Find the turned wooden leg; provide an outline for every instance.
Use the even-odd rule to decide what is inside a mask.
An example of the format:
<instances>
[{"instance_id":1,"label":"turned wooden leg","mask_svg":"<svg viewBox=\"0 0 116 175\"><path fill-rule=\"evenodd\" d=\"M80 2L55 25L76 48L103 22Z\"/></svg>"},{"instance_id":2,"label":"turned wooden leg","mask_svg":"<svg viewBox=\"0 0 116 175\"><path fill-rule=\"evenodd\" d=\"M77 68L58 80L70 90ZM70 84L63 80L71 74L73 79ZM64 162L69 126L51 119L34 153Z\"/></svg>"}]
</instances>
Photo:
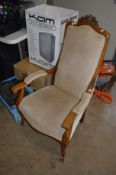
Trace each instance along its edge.
<instances>
[{"instance_id":1,"label":"turned wooden leg","mask_svg":"<svg viewBox=\"0 0 116 175\"><path fill-rule=\"evenodd\" d=\"M65 147L62 143L62 141L60 145L61 147L61 156L59 160L63 162L64 162L65 151Z\"/></svg>"},{"instance_id":2,"label":"turned wooden leg","mask_svg":"<svg viewBox=\"0 0 116 175\"><path fill-rule=\"evenodd\" d=\"M23 126L25 122L25 119L23 115L22 114L21 121L21 125Z\"/></svg>"},{"instance_id":3,"label":"turned wooden leg","mask_svg":"<svg viewBox=\"0 0 116 175\"><path fill-rule=\"evenodd\" d=\"M61 154L64 159L65 154L66 150L65 152L66 144L65 146L62 142L61 145Z\"/></svg>"},{"instance_id":4,"label":"turned wooden leg","mask_svg":"<svg viewBox=\"0 0 116 175\"><path fill-rule=\"evenodd\" d=\"M66 148L69 141L71 131L71 127L70 129L66 130L63 135L61 143L61 153L62 157L61 160L64 161L64 157L66 153Z\"/></svg>"},{"instance_id":5,"label":"turned wooden leg","mask_svg":"<svg viewBox=\"0 0 116 175\"><path fill-rule=\"evenodd\" d=\"M80 121L80 123L84 123L83 122L85 118L86 110L85 110Z\"/></svg>"}]
</instances>

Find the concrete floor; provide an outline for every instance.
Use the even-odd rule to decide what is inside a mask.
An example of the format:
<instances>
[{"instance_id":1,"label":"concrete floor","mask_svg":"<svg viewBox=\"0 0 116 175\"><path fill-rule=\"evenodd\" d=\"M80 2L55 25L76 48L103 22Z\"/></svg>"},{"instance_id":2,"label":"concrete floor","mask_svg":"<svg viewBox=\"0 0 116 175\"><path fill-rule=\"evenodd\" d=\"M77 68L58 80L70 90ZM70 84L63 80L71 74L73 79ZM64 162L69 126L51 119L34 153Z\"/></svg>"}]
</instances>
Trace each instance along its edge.
<instances>
[{"instance_id":1,"label":"concrete floor","mask_svg":"<svg viewBox=\"0 0 116 175\"><path fill-rule=\"evenodd\" d=\"M49 138L37 133L30 128L27 124L23 127L15 123L8 111L7 111L0 102L0 175L52 175L50 174L57 175L115 175L116 173L116 86L112 88L113 99L113 103L111 105L107 105L97 98L93 97L87 111L85 120L83 124L80 124L67 149L67 154L65 158L65 162L63 163L59 161L60 153L60 149L59 144L55 141Z\"/></svg>"}]
</instances>

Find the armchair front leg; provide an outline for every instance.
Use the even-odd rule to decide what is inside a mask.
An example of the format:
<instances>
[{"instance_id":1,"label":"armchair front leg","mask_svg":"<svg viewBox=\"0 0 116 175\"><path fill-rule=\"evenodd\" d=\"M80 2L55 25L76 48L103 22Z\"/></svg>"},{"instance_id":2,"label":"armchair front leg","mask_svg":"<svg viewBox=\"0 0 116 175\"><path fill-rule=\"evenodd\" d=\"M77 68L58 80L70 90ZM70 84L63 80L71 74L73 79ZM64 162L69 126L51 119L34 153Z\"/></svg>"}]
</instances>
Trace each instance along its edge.
<instances>
[{"instance_id":1,"label":"armchair front leg","mask_svg":"<svg viewBox=\"0 0 116 175\"><path fill-rule=\"evenodd\" d=\"M66 129L62 137L61 146L61 154L64 159L67 143L68 144L70 136L71 130L71 128L67 130Z\"/></svg>"},{"instance_id":2,"label":"armchair front leg","mask_svg":"<svg viewBox=\"0 0 116 175\"><path fill-rule=\"evenodd\" d=\"M82 118L77 118L81 121L79 122L83 122L86 109L90 101L92 95L88 93L84 93L81 100L80 101L73 109L66 118L63 123L62 126L65 130L65 131L62 137L61 146L61 151L63 158L65 154L65 150L68 143L70 139L71 133L73 126L73 124L77 117L81 117Z\"/></svg>"},{"instance_id":3,"label":"armchair front leg","mask_svg":"<svg viewBox=\"0 0 116 175\"><path fill-rule=\"evenodd\" d=\"M73 124L74 121L77 115L78 114L72 111L67 117L64 121L62 125L62 126L65 130L65 131L62 137L61 146L61 152L63 159L65 155L65 153L66 147L69 141L72 128Z\"/></svg>"}]
</instances>

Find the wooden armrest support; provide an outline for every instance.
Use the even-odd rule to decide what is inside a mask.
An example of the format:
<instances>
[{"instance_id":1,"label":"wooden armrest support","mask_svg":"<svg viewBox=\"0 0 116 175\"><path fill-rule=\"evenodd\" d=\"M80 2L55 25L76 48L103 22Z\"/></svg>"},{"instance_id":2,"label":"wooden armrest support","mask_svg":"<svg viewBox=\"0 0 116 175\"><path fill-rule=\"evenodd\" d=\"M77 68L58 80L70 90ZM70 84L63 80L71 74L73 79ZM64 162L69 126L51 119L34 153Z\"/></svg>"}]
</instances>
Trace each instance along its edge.
<instances>
[{"instance_id":1,"label":"wooden armrest support","mask_svg":"<svg viewBox=\"0 0 116 175\"><path fill-rule=\"evenodd\" d=\"M56 65L55 67L52 68L45 71L49 74L55 74L57 69Z\"/></svg>"},{"instance_id":2,"label":"wooden armrest support","mask_svg":"<svg viewBox=\"0 0 116 175\"><path fill-rule=\"evenodd\" d=\"M23 98L24 94L24 88L28 86L27 85L25 82L21 82L17 84L12 87L11 90L14 94L17 93L18 93L15 101L16 106L18 107L20 103Z\"/></svg>"},{"instance_id":3,"label":"wooden armrest support","mask_svg":"<svg viewBox=\"0 0 116 175\"><path fill-rule=\"evenodd\" d=\"M90 93L88 94L93 94L93 92L95 88L96 83L98 76L98 74L96 74L96 75L91 82L89 86L90 87L88 87L86 92Z\"/></svg>"},{"instance_id":4,"label":"wooden armrest support","mask_svg":"<svg viewBox=\"0 0 116 175\"><path fill-rule=\"evenodd\" d=\"M63 128L67 130L71 128L74 121L77 115L78 114L72 111L70 114L69 112L69 114L65 120L64 121L62 125Z\"/></svg>"},{"instance_id":5,"label":"wooden armrest support","mask_svg":"<svg viewBox=\"0 0 116 175\"><path fill-rule=\"evenodd\" d=\"M88 105L91 99L92 95L92 94L85 92L87 93L84 93L79 103L73 108L73 112L78 113L78 115L84 112Z\"/></svg>"},{"instance_id":6,"label":"wooden armrest support","mask_svg":"<svg viewBox=\"0 0 116 175\"><path fill-rule=\"evenodd\" d=\"M26 87L28 85L24 82L21 82L17 84L12 87L11 90L14 94L18 92L20 90Z\"/></svg>"}]
</instances>

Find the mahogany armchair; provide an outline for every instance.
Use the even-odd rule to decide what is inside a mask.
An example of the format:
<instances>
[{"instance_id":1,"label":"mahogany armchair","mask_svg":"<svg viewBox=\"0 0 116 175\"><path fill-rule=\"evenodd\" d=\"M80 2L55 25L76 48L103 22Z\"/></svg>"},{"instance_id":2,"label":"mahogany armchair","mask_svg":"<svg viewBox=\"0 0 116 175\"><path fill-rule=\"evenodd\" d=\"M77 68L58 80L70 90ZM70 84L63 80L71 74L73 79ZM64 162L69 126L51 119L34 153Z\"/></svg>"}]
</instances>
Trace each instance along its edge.
<instances>
[{"instance_id":1,"label":"mahogany armchair","mask_svg":"<svg viewBox=\"0 0 116 175\"><path fill-rule=\"evenodd\" d=\"M103 29L99 28L97 23L92 22L91 18L86 17L79 20L77 25L68 24L66 28L63 46L58 63L53 85L42 88L23 98L24 87L30 84L34 79L42 76L46 76L49 71L40 71L26 77L23 82L11 88L14 93L19 91L16 103L18 107L19 104L19 109L22 114L22 125L26 121L36 130L44 134L52 137L59 141L61 145L61 151L63 158L65 154L65 149L67 145L71 139L79 123L83 121L84 114L87 107L93 94L93 92L100 65L105 54L109 39L109 33Z\"/></svg>"}]
</instances>

